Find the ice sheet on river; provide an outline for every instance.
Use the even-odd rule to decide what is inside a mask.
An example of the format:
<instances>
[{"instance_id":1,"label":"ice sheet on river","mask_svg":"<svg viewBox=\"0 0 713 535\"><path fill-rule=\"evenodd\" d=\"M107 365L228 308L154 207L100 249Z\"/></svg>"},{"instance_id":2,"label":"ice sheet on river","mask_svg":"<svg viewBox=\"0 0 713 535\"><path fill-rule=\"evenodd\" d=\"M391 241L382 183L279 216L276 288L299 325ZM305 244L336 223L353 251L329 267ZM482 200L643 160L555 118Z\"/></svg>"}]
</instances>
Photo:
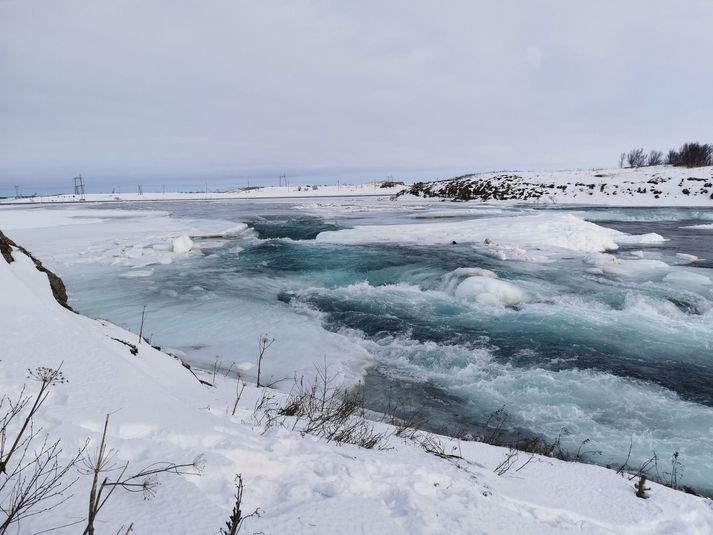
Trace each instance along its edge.
<instances>
[{"instance_id":1,"label":"ice sheet on river","mask_svg":"<svg viewBox=\"0 0 713 535\"><path fill-rule=\"evenodd\" d=\"M617 249L620 244L649 243L663 242L664 238L657 234L648 234L636 236L600 226L569 214L537 214L512 217L484 218L458 222L419 224L358 226L351 229L322 232L317 237L317 241L336 244L378 243L383 242L417 243L427 245L442 245L455 242L462 243L485 244L502 256L532 259L520 246L539 249L559 249L584 252L600 252Z\"/></svg>"}]
</instances>

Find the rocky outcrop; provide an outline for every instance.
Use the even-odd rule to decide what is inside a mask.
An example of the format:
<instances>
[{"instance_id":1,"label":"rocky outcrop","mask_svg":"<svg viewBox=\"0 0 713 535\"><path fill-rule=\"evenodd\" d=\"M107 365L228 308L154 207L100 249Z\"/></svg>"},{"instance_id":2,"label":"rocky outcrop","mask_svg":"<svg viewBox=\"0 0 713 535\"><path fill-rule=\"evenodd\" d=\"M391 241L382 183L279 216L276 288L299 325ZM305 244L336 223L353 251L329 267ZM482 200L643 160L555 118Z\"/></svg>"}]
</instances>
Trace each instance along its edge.
<instances>
[{"instance_id":1,"label":"rocky outcrop","mask_svg":"<svg viewBox=\"0 0 713 535\"><path fill-rule=\"evenodd\" d=\"M452 179L429 182L418 182L396 194L394 197L404 196L408 194L421 197L442 198L458 201L479 200L483 201L498 200L538 200L552 186L526 182L521 176L511 174L499 174L486 178L472 174L457 177Z\"/></svg>"},{"instance_id":2,"label":"rocky outcrop","mask_svg":"<svg viewBox=\"0 0 713 535\"><path fill-rule=\"evenodd\" d=\"M38 270L46 274L48 278L52 292L54 297L61 306L73 311L67 301L66 288L61 278L51 271L44 267L42 263L24 248L18 245L0 231L0 253L6 262L11 264L14 260L13 254L13 248L20 251L29 257L33 262Z\"/></svg>"},{"instance_id":3,"label":"rocky outcrop","mask_svg":"<svg viewBox=\"0 0 713 535\"><path fill-rule=\"evenodd\" d=\"M597 204L620 204L657 205L669 202L694 206L707 206L713 198L713 167L699 168L694 171L666 166L656 166L644 169L588 170L508 173L502 172L470 174L449 179L426 182L417 182L391 197L396 198L407 195L456 201L496 201L551 202Z\"/></svg>"}]
</instances>

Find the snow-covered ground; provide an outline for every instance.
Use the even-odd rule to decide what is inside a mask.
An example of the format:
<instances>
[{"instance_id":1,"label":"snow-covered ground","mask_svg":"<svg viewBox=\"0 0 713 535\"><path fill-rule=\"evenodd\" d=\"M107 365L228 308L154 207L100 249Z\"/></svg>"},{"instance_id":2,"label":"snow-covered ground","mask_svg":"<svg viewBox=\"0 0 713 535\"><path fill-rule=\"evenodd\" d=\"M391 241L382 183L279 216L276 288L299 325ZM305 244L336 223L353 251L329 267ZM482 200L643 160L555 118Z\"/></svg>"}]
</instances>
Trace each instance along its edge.
<instances>
[{"instance_id":1,"label":"snow-covered ground","mask_svg":"<svg viewBox=\"0 0 713 535\"><path fill-rule=\"evenodd\" d=\"M636 168L542 172L494 172L473 174L451 179L416 184L409 191L417 195L426 197L461 200L512 200L552 204L589 204L616 206L713 206L713 167L685 168L666 166Z\"/></svg>"},{"instance_id":2,"label":"snow-covered ground","mask_svg":"<svg viewBox=\"0 0 713 535\"><path fill-rule=\"evenodd\" d=\"M115 193L87 193L83 200L80 195L66 194L0 199L0 204L31 204L54 203L139 201L213 200L240 199L295 198L361 196L375 196L392 195L404 189L402 185L383 187L378 183L366 183L364 184L354 184L307 186L302 185L290 186L271 186L247 188L240 188L228 191L173 192Z\"/></svg>"},{"instance_id":3,"label":"snow-covered ground","mask_svg":"<svg viewBox=\"0 0 713 535\"><path fill-rule=\"evenodd\" d=\"M286 418L283 425L267 426L263 410L255 407L264 396L273 397L272 405L283 403L286 394L247 385L235 415L231 415L237 380L217 373L215 388L203 385L177 360L142 343L135 356L122 341L137 345L139 337L107 322L89 319L60 307L52 297L47 279L24 254L14 249L12 264L0 257L0 311L3 354L0 364L0 392L14 399L25 384L32 394L39 384L28 378L28 370L41 366L60 367L69 382L52 387L49 398L36 417L36 426L53 439L60 438L65 459L90 438L89 452L96 448L106 413L111 415L107 437L117 466L127 462L136 470L156 461L189 462L199 454L206 455L202 476L162 476L154 499L118 489L97 519L98 533L114 533L133 522L134 533L217 533L231 513L235 473L242 473L246 486L243 509L246 513L260 507L262 516L247 521L244 533L504 533L676 533L705 534L713 532L713 502L651 483L650 499L636 498L632 480L606 468L557 460L520 454L511 470L499 476L495 470L508 454L505 448L435 436L444 452L458 456L447 460L426 452L415 440L396 436L389 424L374 422L374 428L388 436L381 449L365 449L349 444L335 444L292 429L293 419ZM180 222L156 212L92 211L81 209L57 212L13 208L1 213L0 226L12 239L37 227L57 225L56 236L91 242L99 248L87 250L93 260L119 261L138 271L150 265L184 260L187 244L181 236L216 235L243 231L228 222ZM554 215L527 222L526 228L541 228L541 235L532 234L532 246L548 245L574 251L600 251L632 238L568 216ZM86 514L91 478L74 470L68 476L79 478L59 507L25 520L11 532L30 534L73 523L55 533L76 533ZM546 243L547 232L562 226L584 231L585 241ZM323 233L322 240L364 240L363 229ZM155 240L137 242L136 222L121 222L127 217L141 218ZM504 227L489 234L515 250ZM115 241L107 240L101 217L111 220ZM402 228L391 236L425 240ZM486 293L507 295L509 288L496 288L490 283ZM468 274L482 283L489 273ZM70 242L56 241L57 255ZM82 226L81 236L70 231L76 223ZM213 382L212 373L198 374L202 379ZM365 238L379 232L372 228Z\"/></svg>"}]
</instances>

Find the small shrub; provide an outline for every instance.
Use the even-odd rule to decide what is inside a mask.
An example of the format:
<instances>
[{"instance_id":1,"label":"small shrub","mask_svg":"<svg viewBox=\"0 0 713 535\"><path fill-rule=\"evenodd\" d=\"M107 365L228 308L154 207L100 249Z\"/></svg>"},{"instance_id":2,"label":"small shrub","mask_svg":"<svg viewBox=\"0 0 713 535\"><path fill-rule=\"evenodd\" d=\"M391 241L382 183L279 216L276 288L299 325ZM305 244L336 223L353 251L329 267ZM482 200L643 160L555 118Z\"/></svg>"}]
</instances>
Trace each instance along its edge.
<instances>
[{"instance_id":1,"label":"small shrub","mask_svg":"<svg viewBox=\"0 0 713 535\"><path fill-rule=\"evenodd\" d=\"M295 381L292 391L284 404L266 418L269 423L278 422L285 425L286 418L294 418L291 428L300 432L323 438L330 442L353 444L367 449L380 448L388 435L375 431L373 424L364 418L363 409L363 389L359 386L349 389L332 386L334 378L329 376L326 365L322 367L316 366L316 375L312 384L305 384L303 380Z\"/></svg>"},{"instance_id":2,"label":"small shrub","mask_svg":"<svg viewBox=\"0 0 713 535\"><path fill-rule=\"evenodd\" d=\"M651 489L646 487L646 483L647 479L646 475L642 474L639 478L639 481L634 485L636 492L636 496L643 499L647 499L650 497L645 493Z\"/></svg>"},{"instance_id":3,"label":"small shrub","mask_svg":"<svg viewBox=\"0 0 713 535\"><path fill-rule=\"evenodd\" d=\"M649 166L657 166L663 164L663 153L660 151L652 150L649 154L647 164Z\"/></svg>"},{"instance_id":4,"label":"small shrub","mask_svg":"<svg viewBox=\"0 0 713 535\"><path fill-rule=\"evenodd\" d=\"M627 162L629 167L634 167L636 168L645 166L647 161L647 157L645 152L643 148L638 148L630 151L627 155Z\"/></svg>"},{"instance_id":5,"label":"small shrub","mask_svg":"<svg viewBox=\"0 0 713 535\"><path fill-rule=\"evenodd\" d=\"M234 499L234 506L225 527L220 530L220 535L237 535L240 531L245 520L253 516L260 517L260 509L256 509L254 512L247 515L243 515L242 508L242 503L244 487L243 480L241 474L237 474L235 478L236 486L236 493Z\"/></svg>"},{"instance_id":6,"label":"small shrub","mask_svg":"<svg viewBox=\"0 0 713 535\"><path fill-rule=\"evenodd\" d=\"M21 532L20 524L23 519L57 508L68 499L67 492L78 480L67 475L83 454L86 444L65 464L61 463L62 450L60 440L53 440L39 428L35 426L35 417L48 398L50 388L68 382L59 368L40 367L28 371L28 378L41 384L35 396L27 395L25 386L15 398L4 395L0 396L0 535L11 532Z\"/></svg>"},{"instance_id":7,"label":"small shrub","mask_svg":"<svg viewBox=\"0 0 713 535\"><path fill-rule=\"evenodd\" d=\"M667 163L674 166L689 167L700 167L713 165L713 145L707 144L694 143L686 143L677 151L673 149L669 151L667 158Z\"/></svg>"},{"instance_id":8,"label":"small shrub","mask_svg":"<svg viewBox=\"0 0 713 535\"><path fill-rule=\"evenodd\" d=\"M261 385L260 381L261 377L261 366L265 353L270 346L275 342L275 338L271 338L266 334L259 336L258 345L257 370L256 385L259 388Z\"/></svg>"},{"instance_id":9,"label":"small shrub","mask_svg":"<svg viewBox=\"0 0 713 535\"><path fill-rule=\"evenodd\" d=\"M133 474L128 473L129 463L118 464L114 461L116 450L107 449L107 429L110 415L106 415L100 443L95 452L86 454L82 458L84 468L81 472L92 477L85 528L81 535L94 535L96 518L117 488L121 488L127 491L143 493L144 499L150 499L154 497L159 483L158 476L164 474L187 475L199 475L203 470L205 462L202 455L197 456L191 463L178 464L171 462L157 462L149 465ZM102 475L112 472L116 473L116 476Z\"/></svg>"}]
</instances>

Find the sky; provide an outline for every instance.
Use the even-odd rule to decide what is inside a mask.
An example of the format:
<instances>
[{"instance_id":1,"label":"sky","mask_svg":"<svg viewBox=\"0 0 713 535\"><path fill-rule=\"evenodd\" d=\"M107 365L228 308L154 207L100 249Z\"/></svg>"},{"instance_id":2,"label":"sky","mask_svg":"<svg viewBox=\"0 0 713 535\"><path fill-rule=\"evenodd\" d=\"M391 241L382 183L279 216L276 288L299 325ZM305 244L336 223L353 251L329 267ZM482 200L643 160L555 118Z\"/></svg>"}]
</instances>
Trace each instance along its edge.
<instances>
[{"instance_id":1,"label":"sky","mask_svg":"<svg viewBox=\"0 0 713 535\"><path fill-rule=\"evenodd\" d=\"M405 1L75 0L0 0L0 195L19 184L24 191L71 187L71 178L81 172L89 184L190 183L273 180L282 173L307 180L363 180L389 176L408 179L443 177L477 171L509 169L538 170L617 166L619 153L634 147L665 150L688 141L713 142L713 30L713 0L546 1Z\"/></svg>"}]
</instances>

